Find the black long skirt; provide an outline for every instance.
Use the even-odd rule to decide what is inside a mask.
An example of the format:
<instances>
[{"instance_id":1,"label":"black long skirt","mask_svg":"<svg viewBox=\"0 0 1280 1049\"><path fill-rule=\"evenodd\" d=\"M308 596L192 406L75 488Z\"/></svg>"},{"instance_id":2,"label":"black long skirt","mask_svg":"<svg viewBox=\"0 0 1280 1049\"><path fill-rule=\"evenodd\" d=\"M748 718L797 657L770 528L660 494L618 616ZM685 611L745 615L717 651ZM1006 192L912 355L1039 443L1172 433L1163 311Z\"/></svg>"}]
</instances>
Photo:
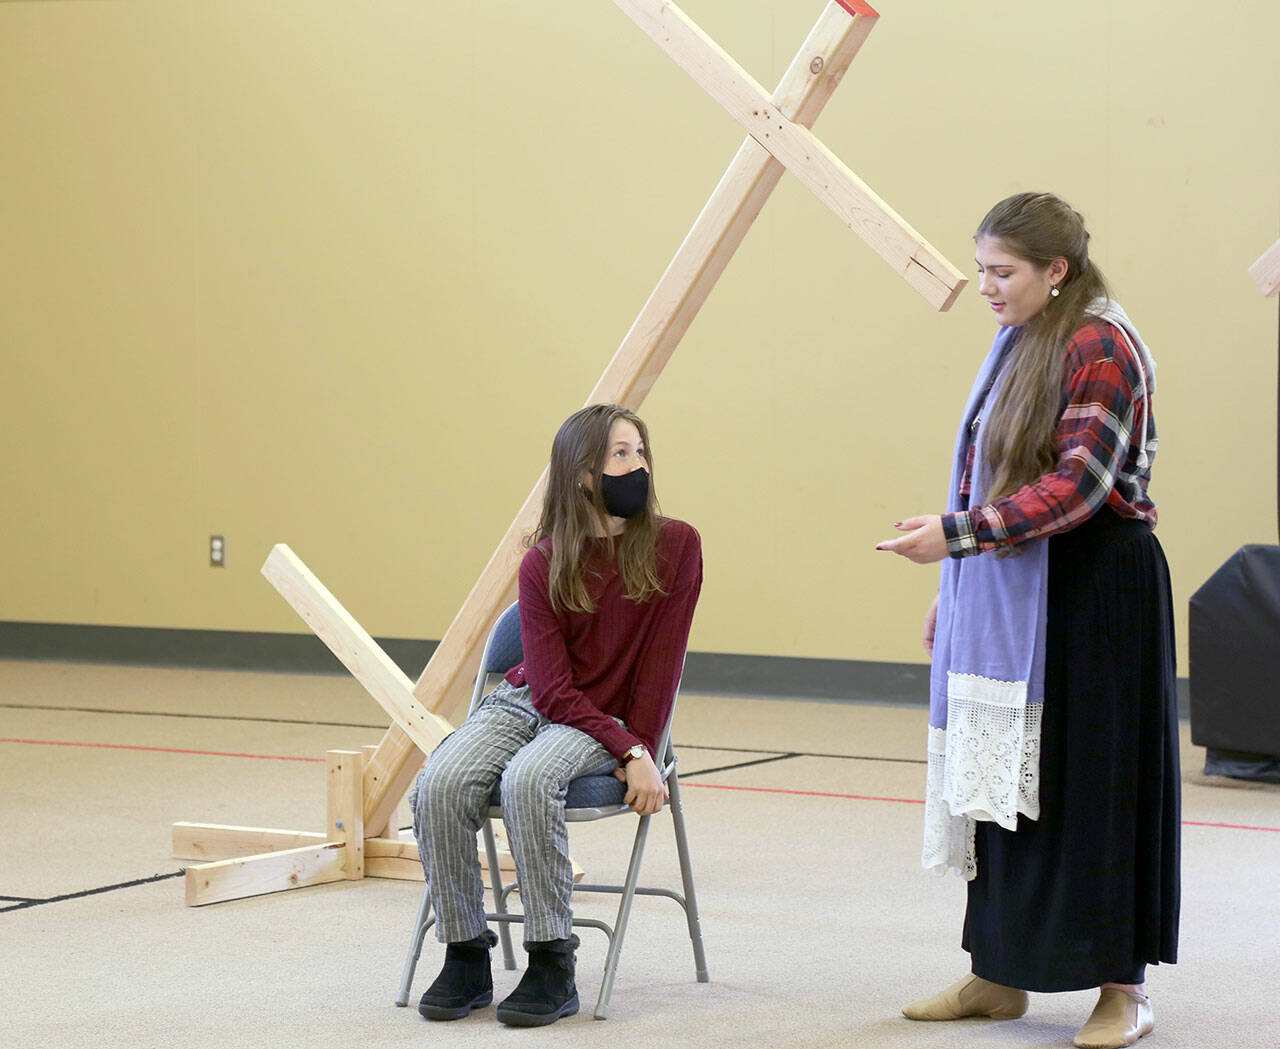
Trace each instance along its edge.
<instances>
[{"instance_id":1,"label":"black long skirt","mask_svg":"<svg viewBox=\"0 0 1280 1049\"><path fill-rule=\"evenodd\" d=\"M1145 964L1176 961L1180 896L1180 784L1173 619L1167 563L1152 529L1105 508L1080 527L1050 539L1045 694L1040 771L1041 817L1033 821L1020 816L1015 832L986 821L977 823L977 877L970 882L962 943L978 976L1002 985L1043 992L1087 989L1109 982L1140 983Z\"/></svg>"}]
</instances>

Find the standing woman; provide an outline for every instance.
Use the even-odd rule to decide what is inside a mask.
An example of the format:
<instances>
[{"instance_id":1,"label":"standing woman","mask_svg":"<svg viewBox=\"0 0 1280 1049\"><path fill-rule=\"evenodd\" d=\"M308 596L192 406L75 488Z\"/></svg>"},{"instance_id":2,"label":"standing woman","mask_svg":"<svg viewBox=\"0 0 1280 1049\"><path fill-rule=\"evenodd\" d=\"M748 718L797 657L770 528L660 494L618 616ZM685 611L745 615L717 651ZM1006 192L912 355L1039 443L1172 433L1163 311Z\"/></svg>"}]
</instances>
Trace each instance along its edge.
<instances>
[{"instance_id":1,"label":"standing woman","mask_svg":"<svg viewBox=\"0 0 1280 1049\"><path fill-rule=\"evenodd\" d=\"M952 868L969 880L962 944L972 957L972 975L903 1011L910 1019L1015 1018L1027 1011L1027 993L1101 988L1100 998L1074 1044L1088 1049L1131 1045L1155 1026L1145 983L1145 965L1176 960L1180 883L1180 791L1172 611L1167 565L1154 533L1157 510L1146 492L1157 441L1150 400L1155 389L1155 362L1088 255L1088 235L1081 216L1053 194L1025 193L999 202L975 233L980 289L1001 327L973 388L957 438L947 514L909 518L894 526L906 534L877 546L919 563L943 562L939 594L926 617L923 640L932 662L924 865L940 874Z\"/></svg>"},{"instance_id":2,"label":"standing woman","mask_svg":"<svg viewBox=\"0 0 1280 1049\"><path fill-rule=\"evenodd\" d=\"M565 801L568 782L580 776L611 771L626 784L625 802L640 816L661 811L667 793L653 758L672 708L702 577L700 538L689 524L660 517L652 484L648 433L641 419L620 406L599 404L582 409L565 421L554 438L541 518L519 569L518 592L524 659L430 755L414 789L414 823L440 941L447 944L443 969L421 999L420 1013L432 1020L457 1020L493 1001L489 952L497 937L486 927L476 837L494 784L500 780L504 818L524 906L528 967L516 990L497 1007L497 1019L512 1026L541 1026L578 1011L571 912L572 870L567 851Z\"/></svg>"}]
</instances>

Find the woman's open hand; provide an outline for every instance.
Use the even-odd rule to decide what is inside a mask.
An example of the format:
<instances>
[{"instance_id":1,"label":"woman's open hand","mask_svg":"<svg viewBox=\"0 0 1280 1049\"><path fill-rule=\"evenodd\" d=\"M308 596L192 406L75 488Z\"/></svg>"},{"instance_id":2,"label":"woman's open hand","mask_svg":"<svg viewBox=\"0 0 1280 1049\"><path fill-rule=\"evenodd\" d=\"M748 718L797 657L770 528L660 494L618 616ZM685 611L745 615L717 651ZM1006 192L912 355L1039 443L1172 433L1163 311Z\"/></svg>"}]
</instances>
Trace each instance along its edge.
<instances>
[{"instance_id":1,"label":"woman's open hand","mask_svg":"<svg viewBox=\"0 0 1280 1049\"><path fill-rule=\"evenodd\" d=\"M896 553L918 564L926 564L940 561L949 554L940 515L925 515L905 519L895 524L895 528L905 533L897 538L880 542L875 549Z\"/></svg>"}]
</instances>

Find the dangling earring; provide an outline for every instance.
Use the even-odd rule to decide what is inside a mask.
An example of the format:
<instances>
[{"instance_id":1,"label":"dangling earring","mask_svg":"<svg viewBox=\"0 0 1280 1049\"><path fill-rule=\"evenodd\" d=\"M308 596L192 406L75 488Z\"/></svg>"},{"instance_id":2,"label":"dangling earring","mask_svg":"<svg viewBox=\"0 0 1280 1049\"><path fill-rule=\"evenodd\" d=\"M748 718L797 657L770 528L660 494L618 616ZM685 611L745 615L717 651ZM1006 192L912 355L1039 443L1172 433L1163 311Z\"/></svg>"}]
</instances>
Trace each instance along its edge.
<instances>
[{"instance_id":1,"label":"dangling earring","mask_svg":"<svg viewBox=\"0 0 1280 1049\"><path fill-rule=\"evenodd\" d=\"M1050 293L1052 297L1058 297L1060 293L1057 286L1053 286Z\"/></svg>"}]
</instances>

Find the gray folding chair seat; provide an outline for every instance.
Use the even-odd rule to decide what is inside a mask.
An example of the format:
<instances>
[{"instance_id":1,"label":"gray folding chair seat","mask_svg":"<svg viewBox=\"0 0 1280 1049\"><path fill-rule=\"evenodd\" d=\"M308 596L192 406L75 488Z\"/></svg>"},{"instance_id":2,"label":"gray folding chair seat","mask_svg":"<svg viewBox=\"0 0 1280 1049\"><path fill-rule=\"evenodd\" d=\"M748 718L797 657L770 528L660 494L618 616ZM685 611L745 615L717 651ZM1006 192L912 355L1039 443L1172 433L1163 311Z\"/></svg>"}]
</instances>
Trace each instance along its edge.
<instances>
[{"instance_id":1,"label":"gray folding chair seat","mask_svg":"<svg viewBox=\"0 0 1280 1049\"><path fill-rule=\"evenodd\" d=\"M609 773L579 777L569 783L566 795L566 811L599 808L612 808L622 806L626 791L626 785ZM501 783L496 783L489 800L491 818L501 818Z\"/></svg>"},{"instance_id":2,"label":"gray folding chair seat","mask_svg":"<svg viewBox=\"0 0 1280 1049\"><path fill-rule=\"evenodd\" d=\"M664 896L677 902L684 912L694 956L696 981L708 980L674 751L670 741L671 717L660 740L658 768L671 796L663 811L671 814L683 891L637 885L651 815L639 817L624 884L574 884L574 891L619 894L619 908L613 925L591 918L573 918L573 926L595 928L603 931L610 942L594 1016L605 1020L633 900L636 895ZM611 774L583 776L570 782L566 797L566 821L587 822L631 812L623 802L626 785ZM503 884L491 820L502 818L500 781L490 796L489 818L483 826L487 863L494 900L494 910L486 913L486 920L498 924L506 970L517 968L508 925L523 922L523 915L507 911L508 899L519 883ZM469 711L474 710L488 690L490 676L503 674L522 659L518 604L512 604L501 614L491 630L484 649ZM406 1007L423 940L434 921L428 892L424 889L395 1004Z\"/></svg>"}]
</instances>

